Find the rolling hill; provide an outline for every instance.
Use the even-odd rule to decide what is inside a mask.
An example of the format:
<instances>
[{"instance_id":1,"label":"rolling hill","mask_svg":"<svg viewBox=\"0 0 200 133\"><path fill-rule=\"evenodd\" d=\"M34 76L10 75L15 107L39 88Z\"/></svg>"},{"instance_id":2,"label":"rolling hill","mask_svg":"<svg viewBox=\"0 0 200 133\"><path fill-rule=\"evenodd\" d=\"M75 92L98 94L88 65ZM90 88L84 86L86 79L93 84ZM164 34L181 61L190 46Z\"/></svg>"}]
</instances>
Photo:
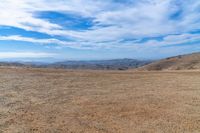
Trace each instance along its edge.
<instances>
[{"instance_id":1,"label":"rolling hill","mask_svg":"<svg viewBox=\"0 0 200 133\"><path fill-rule=\"evenodd\" d=\"M153 61L148 60L144 60L128 59L114 59L112 60L100 60L82 61L66 61L51 63L47 63L29 62L0 62L0 66L8 66L25 67L42 68L54 68L71 69L82 69L99 70L126 70L132 68L137 68L148 64L152 62Z\"/></svg>"},{"instance_id":2,"label":"rolling hill","mask_svg":"<svg viewBox=\"0 0 200 133\"><path fill-rule=\"evenodd\" d=\"M83 69L100 70L126 70L130 68L137 68L148 64L152 62L150 61L145 61L133 59L114 59L112 60L101 60L83 61L70 61L58 62L51 64L50 64L45 67L56 68L74 69Z\"/></svg>"},{"instance_id":3,"label":"rolling hill","mask_svg":"<svg viewBox=\"0 0 200 133\"><path fill-rule=\"evenodd\" d=\"M194 70L199 69L200 71L200 52L198 53L189 54L185 55L181 55L177 56L164 59L154 62L144 66L141 67L137 70L145 70L149 71L158 70Z\"/></svg>"}]
</instances>

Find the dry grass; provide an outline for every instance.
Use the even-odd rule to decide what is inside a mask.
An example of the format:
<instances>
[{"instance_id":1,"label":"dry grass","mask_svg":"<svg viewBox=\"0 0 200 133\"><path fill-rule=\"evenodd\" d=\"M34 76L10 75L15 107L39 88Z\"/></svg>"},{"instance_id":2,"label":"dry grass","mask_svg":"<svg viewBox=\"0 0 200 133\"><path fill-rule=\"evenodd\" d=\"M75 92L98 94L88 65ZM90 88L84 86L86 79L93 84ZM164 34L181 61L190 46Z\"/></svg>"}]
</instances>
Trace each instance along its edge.
<instances>
[{"instance_id":1,"label":"dry grass","mask_svg":"<svg viewBox=\"0 0 200 133\"><path fill-rule=\"evenodd\" d=\"M46 69L42 69L0 68L0 133L76 133L137 133L170 133L181 132L195 133L200 132L200 72L134 72L126 71L122 72L116 71L78 71Z\"/></svg>"},{"instance_id":2,"label":"dry grass","mask_svg":"<svg viewBox=\"0 0 200 133\"><path fill-rule=\"evenodd\" d=\"M166 59L160 60L144 66L138 69L139 70L151 70L149 71L154 70L200 70L200 51L199 53L195 53L186 55L182 55L174 57L171 57Z\"/></svg>"}]
</instances>

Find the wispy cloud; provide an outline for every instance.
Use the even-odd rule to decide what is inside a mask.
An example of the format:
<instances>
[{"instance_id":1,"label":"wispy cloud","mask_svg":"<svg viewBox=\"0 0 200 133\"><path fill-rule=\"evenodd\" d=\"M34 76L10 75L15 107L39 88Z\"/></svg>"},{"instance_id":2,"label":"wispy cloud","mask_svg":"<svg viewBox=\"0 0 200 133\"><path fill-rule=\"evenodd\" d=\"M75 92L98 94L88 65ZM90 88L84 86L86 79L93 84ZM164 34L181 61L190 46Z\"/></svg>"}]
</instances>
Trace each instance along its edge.
<instances>
[{"instance_id":1,"label":"wispy cloud","mask_svg":"<svg viewBox=\"0 0 200 133\"><path fill-rule=\"evenodd\" d=\"M39 52L0 52L0 59L13 58L43 58L54 57L58 54L51 53Z\"/></svg>"},{"instance_id":2,"label":"wispy cloud","mask_svg":"<svg viewBox=\"0 0 200 133\"><path fill-rule=\"evenodd\" d=\"M138 1L134 0L119 1L111 0L66 0L36 0L32 1L28 0L22 0L18 1L14 0L5 0L0 3L1 12L0 15L0 26L8 26L20 28L29 31L35 31L49 35L53 38L43 39L33 38L20 35L15 35L1 36L0 40L24 41L42 44L50 44L52 43L69 47L82 49L87 48L131 48L136 50L155 47L159 48L163 46L170 45L188 43L192 41L199 42L199 32L193 33L199 30L200 21L200 1L196 0L189 0L185 1L179 0L142 0ZM76 26L84 26L78 29L68 25L73 24ZM69 38L72 40L63 40L57 37ZM48 17L42 16L43 14L49 12ZM62 18L64 15L64 19L56 18L59 14ZM159 38L161 39L151 39L155 37ZM123 40L134 40L132 41L121 41ZM140 41L145 39L147 41ZM70 17L75 16L77 17Z\"/></svg>"},{"instance_id":3,"label":"wispy cloud","mask_svg":"<svg viewBox=\"0 0 200 133\"><path fill-rule=\"evenodd\" d=\"M0 42L1 40L6 41L13 41L28 42L38 44L45 45L50 44L54 44L59 45L63 47L67 47L80 49L97 48L103 45L103 43L99 43L98 45L92 46L91 43L83 41L78 41L80 42L74 41L62 41L58 39L53 38L45 39L41 39L29 37L25 37L18 35L13 35L9 36L0 36ZM55 48L57 48L56 46Z\"/></svg>"}]
</instances>

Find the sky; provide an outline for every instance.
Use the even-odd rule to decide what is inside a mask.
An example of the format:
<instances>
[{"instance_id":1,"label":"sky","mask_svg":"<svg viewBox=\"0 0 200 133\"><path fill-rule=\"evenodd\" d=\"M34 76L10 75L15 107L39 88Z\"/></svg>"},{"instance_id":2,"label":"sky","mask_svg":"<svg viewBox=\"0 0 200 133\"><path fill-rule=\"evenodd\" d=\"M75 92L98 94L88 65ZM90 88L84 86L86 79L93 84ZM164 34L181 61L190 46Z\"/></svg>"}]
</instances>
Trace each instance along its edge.
<instances>
[{"instance_id":1,"label":"sky","mask_svg":"<svg viewBox=\"0 0 200 133\"><path fill-rule=\"evenodd\" d=\"M111 59L125 58L144 59L159 59L176 55L196 52L200 51L200 0L0 0L0 61L43 61L52 62L62 60L88 60Z\"/></svg>"}]
</instances>

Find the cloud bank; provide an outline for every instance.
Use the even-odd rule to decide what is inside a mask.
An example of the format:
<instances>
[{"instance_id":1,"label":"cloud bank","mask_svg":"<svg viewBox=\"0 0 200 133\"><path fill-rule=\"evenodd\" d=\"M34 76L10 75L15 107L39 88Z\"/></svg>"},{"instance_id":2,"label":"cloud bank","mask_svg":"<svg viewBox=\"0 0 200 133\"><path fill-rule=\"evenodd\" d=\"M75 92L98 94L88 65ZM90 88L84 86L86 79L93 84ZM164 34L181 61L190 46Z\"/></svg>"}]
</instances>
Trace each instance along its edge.
<instances>
[{"instance_id":1,"label":"cloud bank","mask_svg":"<svg viewBox=\"0 0 200 133\"><path fill-rule=\"evenodd\" d=\"M46 53L42 52L44 53L39 52L41 53L37 52L0 52L0 59L13 58L45 58L54 57L57 55L53 53Z\"/></svg>"},{"instance_id":2,"label":"cloud bank","mask_svg":"<svg viewBox=\"0 0 200 133\"><path fill-rule=\"evenodd\" d=\"M161 48L169 46L180 46L183 44L199 44L200 40L199 32L200 28L200 1L194 0L189 0L185 1L181 0L127 0L123 1L117 0L65 0L36 0L32 1L28 0L22 0L18 1L14 0L5 0L0 3L1 12L0 15L0 27L15 27L27 31L36 32L48 35L50 36L47 38L30 37L19 34L0 35L0 40L22 41L43 44L56 44L68 47L80 49L99 49L104 48L108 49L117 48L121 48L139 50L144 49L143 52L147 49Z\"/></svg>"}]
</instances>

